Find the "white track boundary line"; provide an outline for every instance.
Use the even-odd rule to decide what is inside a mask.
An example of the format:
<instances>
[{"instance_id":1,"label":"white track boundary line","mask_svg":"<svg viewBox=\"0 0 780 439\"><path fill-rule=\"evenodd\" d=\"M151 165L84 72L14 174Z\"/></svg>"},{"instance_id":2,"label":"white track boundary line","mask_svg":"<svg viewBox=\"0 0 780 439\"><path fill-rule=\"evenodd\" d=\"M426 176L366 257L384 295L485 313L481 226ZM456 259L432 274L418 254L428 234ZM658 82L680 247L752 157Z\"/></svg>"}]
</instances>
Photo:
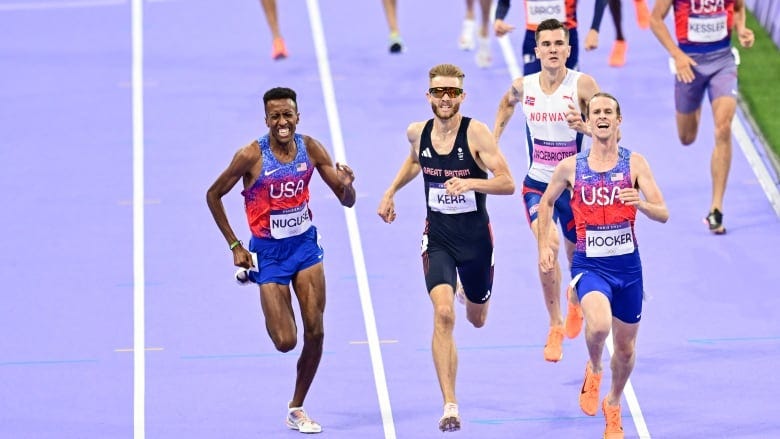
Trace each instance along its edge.
<instances>
[{"instance_id":1,"label":"white track boundary line","mask_svg":"<svg viewBox=\"0 0 780 439\"><path fill-rule=\"evenodd\" d=\"M737 114L732 121L732 130L733 136L736 140L763 189L777 216L780 216L780 193L763 161L756 150L756 146L750 139L743 123Z\"/></svg>"},{"instance_id":2,"label":"white track boundary line","mask_svg":"<svg viewBox=\"0 0 780 439\"><path fill-rule=\"evenodd\" d=\"M131 9L132 69L132 135L133 157L133 326L133 439L145 439L145 267L144 196L144 125L143 82L143 0L132 0Z\"/></svg>"},{"instance_id":3,"label":"white track boundary line","mask_svg":"<svg viewBox=\"0 0 780 439\"><path fill-rule=\"evenodd\" d=\"M384 369L375 317L372 302L356 214L354 209L344 208L356 276L361 303L379 405L386 439L395 439L396 435ZM307 0L307 5L312 33L318 61L319 70L335 158L336 162L346 162L346 156L333 84L319 7L317 0Z\"/></svg>"},{"instance_id":4,"label":"white track boundary line","mask_svg":"<svg viewBox=\"0 0 780 439\"><path fill-rule=\"evenodd\" d=\"M638 434L641 439L650 439L651 437L640 408L639 403L629 378L626 383L623 394L627 402ZM523 76L522 70L517 62L511 42L507 36L498 39L506 63L512 79ZM611 332L607 337L606 344L611 357L613 354L613 342ZM519 29L518 32L524 32L524 29ZM493 11L490 16L495 16Z\"/></svg>"},{"instance_id":5,"label":"white track boundary line","mask_svg":"<svg viewBox=\"0 0 780 439\"><path fill-rule=\"evenodd\" d=\"M625 385L623 393L627 402L636 429L640 439L650 439L651 437L647 426L643 417L639 403L632 385L630 379L628 379ZM611 357L614 353L613 348L613 339L611 331L605 342Z\"/></svg>"}]
</instances>

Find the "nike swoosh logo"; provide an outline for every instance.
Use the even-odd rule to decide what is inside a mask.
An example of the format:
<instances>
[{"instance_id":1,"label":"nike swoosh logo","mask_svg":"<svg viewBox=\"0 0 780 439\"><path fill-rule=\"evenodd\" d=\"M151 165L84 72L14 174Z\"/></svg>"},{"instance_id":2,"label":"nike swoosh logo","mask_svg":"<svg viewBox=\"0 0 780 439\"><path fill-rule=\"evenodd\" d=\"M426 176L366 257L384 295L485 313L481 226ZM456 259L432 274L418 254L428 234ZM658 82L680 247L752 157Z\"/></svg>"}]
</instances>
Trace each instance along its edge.
<instances>
[{"instance_id":1,"label":"nike swoosh logo","mask_svg":"<svg viewBox=\"0 0 780 439\"><path fill-rule=\"evenodd\" d=\"M271 170L267 170L264 172L264 176L268 176L278 171L283 168L278 168Z\"/></svg>"}]
</instances>

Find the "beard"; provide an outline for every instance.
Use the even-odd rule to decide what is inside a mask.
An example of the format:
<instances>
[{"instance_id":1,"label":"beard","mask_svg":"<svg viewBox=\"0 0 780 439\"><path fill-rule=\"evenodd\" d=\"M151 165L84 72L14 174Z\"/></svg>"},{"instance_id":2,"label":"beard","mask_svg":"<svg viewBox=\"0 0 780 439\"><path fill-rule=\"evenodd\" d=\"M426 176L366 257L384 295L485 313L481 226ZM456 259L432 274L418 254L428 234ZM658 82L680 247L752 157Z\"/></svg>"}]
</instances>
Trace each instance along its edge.
<instances>
[{"instance_id":1,"label":"beard","mask_svg":"<svg viewBox=\"0 0 780 439\"><path fill-rule=\"evenodd\" d=\"M442 115L439 108L435 104L431 104L432 112L433 110L434 115L441 119L446 120L450 119L455 116L459 113L459 107L460 105L461 104L457 103L451 106L452 110L451 114L447 115Z\"/></svg>"}]
</instances>

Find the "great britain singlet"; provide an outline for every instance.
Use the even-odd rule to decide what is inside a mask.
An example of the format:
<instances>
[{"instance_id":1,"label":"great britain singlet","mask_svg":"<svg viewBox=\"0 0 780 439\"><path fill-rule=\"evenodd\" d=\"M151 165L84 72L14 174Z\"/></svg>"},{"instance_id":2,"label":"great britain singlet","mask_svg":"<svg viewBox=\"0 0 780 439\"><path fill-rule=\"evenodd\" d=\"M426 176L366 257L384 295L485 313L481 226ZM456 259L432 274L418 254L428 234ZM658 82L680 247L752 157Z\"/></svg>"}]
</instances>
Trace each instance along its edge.
<instances>
[{"instance_id":1,"label":"great britain singlet","mask_svg":"<svg viewBox=\"0 0 780 439\"><path fill-rule=\"evenodd\" d=\"M528 177L540 182L549 183L556 165L562 160L578 153L581 149L583 135L569 128L566 118L566 114L569 110L568 105L573 105L577 112L581 113L577 88L577 83L581 73L568 68L565 78L555 91L549 95L544 93L540 84L540 73L529 75L523 78L523 110L526 117L527 137L527 143L530 165Z\"/></svg>"},{"instance_id":2,"label":"great britain singlet","mask_svg":"<svg viewBox=\"0 0 780 439\"><path fill-rule=\"evenodd\" d=\"M486 194L472 191L457 195L447 195L444 183L451 177L487 179L487 173L478 166L470 151L467 139L467 130L471 119L463 116L451 151L446 155L441 155L436 152L431 141L431 133L433 126L433 119L429 120L422 131L418 158L422 169L427 210L428 234L433 238L438 238L450 241L457 238L470 236L475 227L487 226L489 220L486 208Z\"/></svg>"},{"instance_id":3,"label":"great britain singlet","mask_svg":"<svg viewBox=\"0 0 780 439\"><path fill-rule=\"evenodd\" d=\"M630 150L619 147L617 165L607 172L595 172L588 166L588 156L591 150L581 152L577 155L574 187L571 204L575 219L577 240L575 251L585 253L587 257L596 257L617 256L633 253L637 246L634 230L636 207L623 204L618 198L619 189L632 187L632 178L630 172Z\"/></svg>"},{"instance_id":4,"label":"great britain singlet","mask_svg":"<svg viewBox=\"0 0 780 439\"><path fill-rule=\"evenodd\" d=\"M299 235L308 230L312 223L312 215L308 205L309 197L308 185L313 171L313 167L306 151L305 143L301 135L295 133L294 140L297 151L295 159L288 163L280 163L271 151L269 135L263 135L258 140L263 162L260 174L252 186L241 192L244 197L248 223L254 237L280 239Z\"/></svg>"},{"instance_id":5,"label":"great britain singlet","mask_svg":"<svg viewBox=\"0 0 780 439\"><path fill-rule=\"evenodd\" d=\"M564 24L569 29L574 29L577 25L577 15L576 17L577 0L524 0L526 16L526 29L535 32L539 24L544 20L553 18Z\"/></svg>"},{"instance_id":6,"label":"great britain singlet","mask_svg":"<svg viewBox=\"0 0 780 439\"><path fill-rule=\"evenodd\" d=\"M699 53L710 52L730 47L731 43L731 33L734 23L734 0L674 0L673 6L676 35L680 49L687 53Z\"/></svg>"}]
</instances>

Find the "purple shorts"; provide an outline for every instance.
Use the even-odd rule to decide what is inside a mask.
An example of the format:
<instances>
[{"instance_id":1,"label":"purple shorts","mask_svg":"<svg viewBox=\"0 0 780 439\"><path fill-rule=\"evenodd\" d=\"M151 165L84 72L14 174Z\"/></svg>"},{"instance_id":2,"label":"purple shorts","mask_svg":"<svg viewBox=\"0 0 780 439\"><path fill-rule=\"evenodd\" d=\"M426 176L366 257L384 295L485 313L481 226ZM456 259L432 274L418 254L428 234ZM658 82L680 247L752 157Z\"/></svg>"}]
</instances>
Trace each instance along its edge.
<instances>
[{"instance_id":1,"label":"purple shorts","mask_svg":"<svg viewBox=\"0 0 780 439\"><path fill-rule=\"evenodd\" d=\"M708 97L711 102L717 98L725 96L731 96L736 99L737 95L737 67L731 47L707 53L687 53L698 65L692 67L695 75L693 82L686 84L676 79L675 84L675 105L677 113L688 114L694 112L701 107L705 90L707 91Z\"/></svg>"}]
</instances>

